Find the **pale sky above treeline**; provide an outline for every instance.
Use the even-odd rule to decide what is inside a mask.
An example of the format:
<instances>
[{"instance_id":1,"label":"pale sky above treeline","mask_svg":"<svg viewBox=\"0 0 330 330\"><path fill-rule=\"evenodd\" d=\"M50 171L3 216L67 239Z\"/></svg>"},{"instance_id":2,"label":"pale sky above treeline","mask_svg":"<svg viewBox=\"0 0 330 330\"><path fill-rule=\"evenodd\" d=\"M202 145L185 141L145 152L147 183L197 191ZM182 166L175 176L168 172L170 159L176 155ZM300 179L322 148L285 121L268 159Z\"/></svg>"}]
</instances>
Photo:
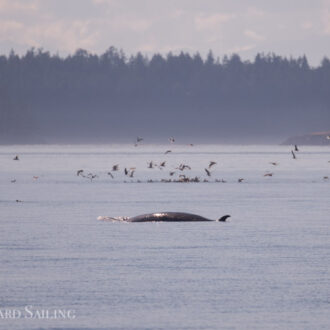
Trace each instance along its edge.
<instances>
[{"instance_id":1,"label":"pale sky above treeline","mask_svg":"<svg viewBox=\"0 0 330 330\"><path fill-rule=\"evenodd\" d=\"M253 60L256 54L273 52L280 56L295 57L306 55L311 65L319 65L323 57L330 57L330 0L279 0L273 1L255 0L80 0L0 0L0 54L8 54L12 48L17 54L23 54L31 47L39 48L65 56L81 48L93 53L101 54L111 46L123 49L127 54L133 54L139 51L150 56L155 53L165 54L171 51L175 54L184 51L193 54L198 52L204 57L211 48L215 56L220 57L234 53L239 54L243 60Z\"/></svg>"}]
</instances>

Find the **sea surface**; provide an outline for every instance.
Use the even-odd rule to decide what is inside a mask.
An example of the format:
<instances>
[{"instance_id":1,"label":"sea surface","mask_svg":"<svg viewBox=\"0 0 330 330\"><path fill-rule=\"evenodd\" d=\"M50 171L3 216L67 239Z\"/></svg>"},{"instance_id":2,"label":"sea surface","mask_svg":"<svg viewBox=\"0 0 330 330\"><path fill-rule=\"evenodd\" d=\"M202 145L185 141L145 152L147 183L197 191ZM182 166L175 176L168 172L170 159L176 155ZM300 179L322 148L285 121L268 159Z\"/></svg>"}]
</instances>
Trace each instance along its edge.
<instances>
[{"instance_id":1,"label":"sea surface","mask_svg":"<svg viewBox=\"0 0 330 330\"><path fill-rule=\"evenodd\" d=\"M301 147L294 160L289 146L178 145L174 143L161 145L66 145L0 146L0 329L290 329L330 329L330 178L330 147ZM97 221L98 216L133 216L154 211L178 211L195 213L215 220L227 213L231 215L230 222L190 223L130 223ZM189 178L197 176L201 182L161 182L179 180L179 174ZM211 161L215 162L209 178L205 170ZM125 176L124 167L131 172L134 168L133 177ZM180 164L190 165L191 169L178 170ZM119 171L111 171L114 164L119 164ZM76 175L81 168L85 177ZM152 160L154 168L147 168ZM158 167L165 160L165 167ZM17 154L20 160L12 160Z\"/></svg>"}]
</instances>

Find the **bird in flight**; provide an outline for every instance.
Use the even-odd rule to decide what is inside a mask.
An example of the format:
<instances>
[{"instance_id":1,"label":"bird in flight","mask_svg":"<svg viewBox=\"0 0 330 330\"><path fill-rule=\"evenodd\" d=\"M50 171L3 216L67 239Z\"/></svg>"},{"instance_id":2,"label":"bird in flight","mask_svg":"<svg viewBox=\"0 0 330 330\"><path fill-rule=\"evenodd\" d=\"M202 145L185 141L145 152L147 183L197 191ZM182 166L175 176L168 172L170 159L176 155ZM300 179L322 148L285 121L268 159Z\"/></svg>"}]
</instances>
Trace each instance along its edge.
<instances>
[{"instance_id":1,"label":"bird in flight","mask_svg":"<svg viewBox=\"0 0 330 330\"><path fill-rule=\"evenodd\" d=\"M82 175L82 174L84 171L85 170L81 169L79 170L78 170L76 174L78 175L76 176Z\"/></svg>"},{"instance_id":2,"label":"bird in flight","mask_svg":"<svg viewBox=\"0 0 330 330\"><path fill-rule=\"evenodd\" d=\"M134 175L135 170L134 169L132 170L131 171L129 176L132 178Z\"/></svg>"},{"instance_id":3,"label":"bird in flight","mask_svg":"<svg viewBox=\"0 0 330 330\"><path fill-rule=\"evenodd\" d=\"M210 169L211 167L217 164L215 161L210 161L208 168Z\"/></svg>"},{"instance_id":4,"label":"bird in flight","mask_svg":"<svg viewBox=\"0 0 330 330\"><path fill-rule=\"evenodd\" d=\"M181 171L185 170L186 168L190 170L191 170L191 167L188 165L184 164L180 164L179 167L175 168L178 169Z\"/></svg>"},{"instance_id":5,"label":"bird in flight","mask_svg":"<svg viewBox=\"0 0 330 330\"><path fill-rule=\"evenodd\" d=\"M211 172L207 169L205 167L205 171L208 177L209 176L210 177L211 176Z\"/></svg>"},{"instance_id":6,"label":"bird in flight","mask_svg":"<svg viewBox=\"0 0 330 330\"><path fill-rule=\"evenodd\" d=\"M148 161L148 168L152 169L154 165L153 162L154 161L150 161L149 163Z\"/></svg>"},{"instance_id":7,"label":"bird in flight","mask_svg":"<svg viewBox=\"0 0 330 330\"><path fill-rule=\"evenodd\" d=\"M138 136L136 139L136 141L134 145L135 147L139 146L139 143L143 141L143 138Z\"/></svg>"},{"instance_id":8,"label":"bird in flight","mask_svg":"<svg viewBox=\"0 0 330 330\"><path fill-rule=\"evenodd\" d=\"M98 175L92 173L88 173L87 178L89 178L92 183L92 181L93 179L98 177Z\"/></svg>"}]
</instances>

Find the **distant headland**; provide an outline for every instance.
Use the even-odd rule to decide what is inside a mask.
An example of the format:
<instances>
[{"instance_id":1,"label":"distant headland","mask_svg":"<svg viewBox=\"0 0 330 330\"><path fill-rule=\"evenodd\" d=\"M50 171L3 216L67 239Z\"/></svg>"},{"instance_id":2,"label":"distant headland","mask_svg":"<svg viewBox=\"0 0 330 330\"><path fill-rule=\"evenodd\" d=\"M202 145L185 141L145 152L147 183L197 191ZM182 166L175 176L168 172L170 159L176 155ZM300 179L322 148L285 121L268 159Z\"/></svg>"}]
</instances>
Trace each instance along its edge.
<instances>
[{"instance_id":1,"label":"distant headland","mask_svg":"<svg viewBox=\"0 0 330 330\"><path fill-rule=\"evenodd\" d=\"M324 132L315 132L303 135L291 137L286 140L281 144L284 145L330 145L330 131L326 131Z\"/></svg>"}]
</instances>

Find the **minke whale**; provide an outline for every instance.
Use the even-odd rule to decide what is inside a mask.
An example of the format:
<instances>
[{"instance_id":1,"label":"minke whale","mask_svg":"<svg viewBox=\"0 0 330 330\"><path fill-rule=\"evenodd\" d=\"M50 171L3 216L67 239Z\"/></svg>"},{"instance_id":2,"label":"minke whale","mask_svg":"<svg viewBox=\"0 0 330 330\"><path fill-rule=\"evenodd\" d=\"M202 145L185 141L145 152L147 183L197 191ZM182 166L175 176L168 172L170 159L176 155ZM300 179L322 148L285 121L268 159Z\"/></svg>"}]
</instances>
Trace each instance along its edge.
<instances>
[{"instance_id":1,"label":"minke whale","mask_svg":"<svg viewBox=\"0 0 330 330\"><path fill-rule=\"evenodd\" d=\"M231 215L225 215L218 219L219 220L214 220L203 217L199 215L187 213L179 212L155 212L157 213L152 213L140 215L133 217L115 217L99 216L96 220L111 221L137 222L202 222L219 221L223 222L227 220Z\"/></svg>"}]
</instances>

